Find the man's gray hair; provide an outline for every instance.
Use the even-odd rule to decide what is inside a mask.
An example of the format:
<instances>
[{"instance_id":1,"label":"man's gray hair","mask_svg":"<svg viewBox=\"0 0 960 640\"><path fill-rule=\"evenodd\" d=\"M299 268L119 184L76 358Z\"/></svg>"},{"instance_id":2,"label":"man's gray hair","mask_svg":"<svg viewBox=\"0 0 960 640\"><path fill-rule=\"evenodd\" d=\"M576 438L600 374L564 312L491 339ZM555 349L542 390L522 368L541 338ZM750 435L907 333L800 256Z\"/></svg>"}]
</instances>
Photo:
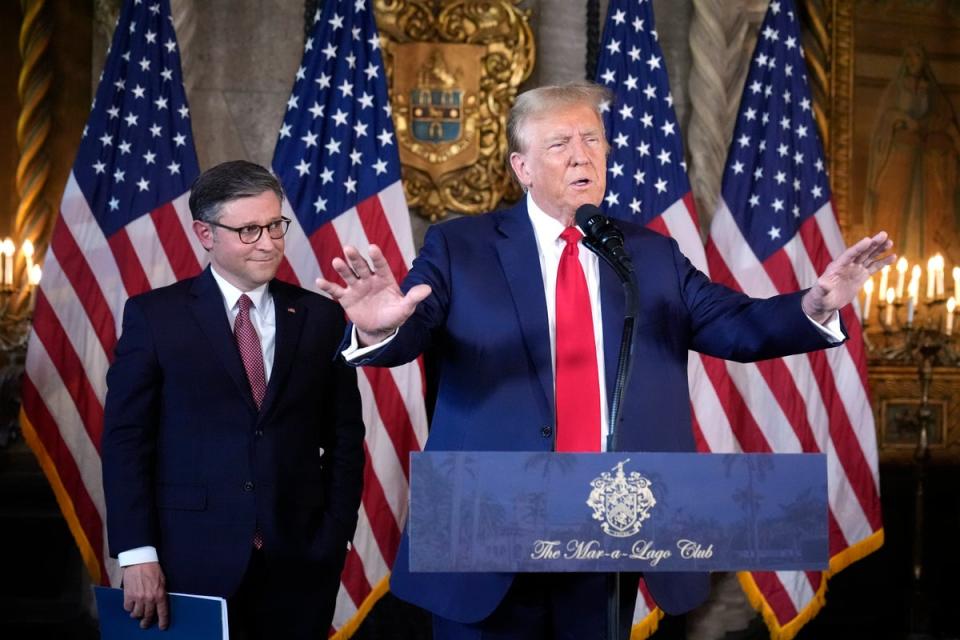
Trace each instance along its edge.
<instances>
[{"instance_id":1,"label":"man's gray hair","mask_svg":"<svg viewBox=\"0 0 960 640\"><path fill-rule=\"evenodd\" d=\"M580 105L585 105L594 109L602 125L601 104L612 102L612 93L604 87L593 83L576 82L562 85L546 85L524 92L518 96L509 114L507 124L508 148L508 157L514 153L522 153L526 150L527 142L524 138L525 129L529 120L538 117L558 108Z\"/></svg>"},{"instance_id":2,"label":"man's gray hair","mask_svg":"<svg viewBox=\"0 0 960 640\"><path fill-rule=\"evenodd\" d=\"M193 219L205 222L215 222L219 219L223 205L234 200L249 197L255 197L271 190L282 203L284 196L282 186L274 175L263 166L243 160L220 163L199 175L192 184L189 205Z\"/></svg>"}]
</instances>

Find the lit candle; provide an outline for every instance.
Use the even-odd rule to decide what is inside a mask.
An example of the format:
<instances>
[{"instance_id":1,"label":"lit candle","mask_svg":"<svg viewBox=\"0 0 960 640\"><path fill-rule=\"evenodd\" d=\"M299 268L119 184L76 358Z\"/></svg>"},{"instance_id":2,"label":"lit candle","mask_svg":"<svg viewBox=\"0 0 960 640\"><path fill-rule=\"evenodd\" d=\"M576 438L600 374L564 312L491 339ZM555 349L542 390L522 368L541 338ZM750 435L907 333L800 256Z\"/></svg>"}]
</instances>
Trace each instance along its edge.
<instances>
[{"instance_id":1,"label":"lit candle","mask_svg":"<svg viewBox=\"0 0 960 640\"><path fill-rule=\"evenodd\" d=\"M880 276L879 290L881 297L885 296L885 292L887 291L890 268L890 265L886 265L881 269ZM898 266L899 269L899 263Z\"/></svg>"},{"instance_id":2,"label":"lit candle","mask_svg":"<svg viewBox=\"0 0 960 640\"><path fill-rule=\"evenodd\" d=\"M35 251L33 243L28 239L23 242L21 248L21 252L25 260L25 273L28 279L30 271L33 265L33 258Z\"/></svg>"},{"instance_id":3,"label":"lit candle","mask_svg":"<svg viewBox=\"0 0 960 640\"><path fill-rule=\"evenodd\" d=\"M927 276L928 280L927 285L927 299L932 300L935 294L935 286L936 282L935 275L935 261L934 257L928 258L927 267Z\"/></svg>"},{"instance_id":4,"label":"lit candle","mask_svg":"<svg viewBox=\"0 0 960 640\"><path fill-rule=\"evenodd\" d=\"M908 266L908 261L902 257L896 262L897 275L896 296L898 300L902 300L905 282L905 276ZM883 269L889 268L889 264L888 266Z\"/></svg>"},{"instance_id":5,"label":"lit candle","mask_svg":"<svg viewBox=\"0 0 960 640\"><path fill-rule=\"evenodd\" d=\"M874 288L872 277L864 283L864 303L862 315L862 319L865 324L869 317L872 296Z\"/></svg>"},{"instance_id":6,"label":"lit candle","mask_svg":"<svg viewBox=\"0 0 960 640\"><path fill-rule=\"evenodd\" d=\"M30 299L29 303L31 310L35 305L36 289L40 282L42 275L42 271L39 264L32 264L27 274L30 294Z\"/></svg>"},{"instance_id":7,"label":"lit candle","mask_svg":"<svg viewBox=\"0 0 960 640\"><path fill-rule=\"evenodd\" d=\"M885 313L885 324L892 325L893 321L893 314L894 308L893 304L895 296L895 292L892 287L887 289L886 298L887 303Z\"/></svg>"},{"instance_id":8,"label":"lit candle","mask_svg":"<svg viewBox=\"0 0 960 640\"><path fill-rule=\"evenodd\" d=\"M919 288L920 281L922 272L920 265L914 265L911 271L911 275L910 286L914 288L916 291L915 295L918 296Z\"/></svg>"},{"instance_id":9,"label":"lit candle","mask_svg":"<svg viewBox=\"0 0 960 640\"><path fill-rule=\"evenodd\" d=\"M954 283L954 298L960 299L960 267L956 266L952 269L952 275Z\"/></svg>"},{"instance_id":10,"label":"lit candle","mask_svg":"<svg viewBox=\"0 0 960 640\"><path fill-rule=\"evenodd\" d=\"M948 336L952 334L954 316L954 312L956 308L956 300L952 296L947 302L947 310L945 332Z\"/></svg>"},{"instance_id":11,"label":"lit candle","mask_svg":"<svg viewBox=\"0 0 960 640\"><path fill-rule=\"evenodd\" d=\"M919 279L914 280L912 279L908 288L907 311L907 322L908 326L912 326L915 312L918 301Z\"/></svg>"},{"instance_id":12,"label":"lit candle","mask_svg":"<svg viewBox=\"0 0 960 640\"><path fill-rule=\"evenodd\" d=\"M944 282L944 270L945 262L943 256L939 253L934 256L935 260L936 290L936 295L938 298L943 297L945 293Z\"/></svg>"},{"instance_id":13,"label":"lit candle","mask_svg":"<svg viewBox=\"0 0 960 640\"><path fill-rule=\"evenodd\" d=\"M4 239L0 245L0 251L3 255L3 285L6 287L11 287L13 283L13 257L17 248L10 237Z\"/></svg>"}]
</instances>

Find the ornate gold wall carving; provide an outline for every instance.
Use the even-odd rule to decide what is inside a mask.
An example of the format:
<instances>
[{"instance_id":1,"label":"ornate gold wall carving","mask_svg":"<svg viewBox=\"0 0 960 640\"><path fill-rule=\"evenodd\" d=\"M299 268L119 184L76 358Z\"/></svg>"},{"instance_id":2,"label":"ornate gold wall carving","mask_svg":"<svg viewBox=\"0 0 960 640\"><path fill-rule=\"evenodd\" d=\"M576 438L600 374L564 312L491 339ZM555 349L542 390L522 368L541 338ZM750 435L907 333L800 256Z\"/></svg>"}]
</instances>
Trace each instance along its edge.
<instances>
[{"instance_id":1,"label":"ornate gold wall carving","mask_svg":"<svg viewBox=\"0 0 960 640\"><path fill-rule=\"evenodd\" d=\"M506 165L506 118L521 82L531 74L536 53L529 23L530 12L517 9L520 0L455 0L447 2L424 0L377 0L375 4L403 168L403 182L408 204L431 221L444 217L448 211L475 214L493 209L501 199L516 199L521 194ZM423 104L424 111L416 114L413 103L441 76L446 84L435 82L436 104ZM479 70L475 85L470 72Z\"/></svg>"},{"instance_id":2,"label":"ornate gold wall carving","mask_svg":"<svg viewBox=\"0 0 960 640\"><path fill-rule=\"evenodd\" d=\"M870 370L870 382L881 462L909 464L913 462L916 449L916 436L918 425L914 424L919 405L921 388L917 370L912 367L886 366L872 366ZM945 367L934 367L930 388L930 400L934 423L931 433L929 448L932 463L956 463L960 458L960 369Z\"/></svg>"},{"instance_id":3,"label":"ornate gold wall carving","mask_svg":"<svg viewBox=\"0 0 960 640\"><path fill-rule=\"evenodd\" d=\"M42 255L47 237L46 228L51 222L51 211L44 198L44 192L51 170L47 144L51 128L52 111L50 93L53 75L48 57L51 35L51 26L47 15L46 0L20 0L23 13L19 42L22 63L18 84L18 93L21 109L17 124L17 139L20 155L16 175L16 181L19 203L14 222L13 234L19 244L28 239L39 249L38 254ZM27 287L21 287L9 309L21 312L28 301ZM13 282L24 282L23 264L16 260L17 269Z\"/></svg>"},{"instance_id":4,"label":"ornate gold wall carving","mask_svg":"<svg viewBox=\"0 0 960 640\"><path fill-rule=\"evenodd\" d=\"M852 158L852 120L853 54L854 44L853 19L854 3L847 0L805 0L803 5L804 45L816 120L829 166L834 208L845 237L863 234L862 226L853 224L849 215L850 165Z\"/></svg>"}]
</instances>

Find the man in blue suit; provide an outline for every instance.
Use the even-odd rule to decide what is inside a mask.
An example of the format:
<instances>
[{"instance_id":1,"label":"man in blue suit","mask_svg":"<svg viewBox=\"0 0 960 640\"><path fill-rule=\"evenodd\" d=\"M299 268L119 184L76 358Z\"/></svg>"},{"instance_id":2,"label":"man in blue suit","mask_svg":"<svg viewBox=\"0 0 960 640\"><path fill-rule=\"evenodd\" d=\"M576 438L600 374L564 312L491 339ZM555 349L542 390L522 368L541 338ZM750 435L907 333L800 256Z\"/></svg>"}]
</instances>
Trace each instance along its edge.
<instances>
[{"instance_id":1,"label":"man in blue suit","mask_svg":"<svg viewBox=\"0 0 960 640\"><path fill-rule=\"evenodd\" d=\"M514 208L433 226L402 288L392 279L380 249L370 246L371 265L353 248L345 248L345 260L334 259L334 267L346 283L342 286L321 279L317 284L342 304L354 326L346 355L351 363L391 366L411 359L431 345L439 356L439 388L427 450L602 450L623 318L624 296L614 271L581 246L573 219L580 205L598 205L604 197L607 147L599 107L608 95L593 84L539 88L519 96L508 121L511 167L528 195ZM766 300L752 299L710 282L681 254L675 241L640 227L623 224L626 249L642 279L632 378L623 400L620 449L634 451L694 451L687 380L688 349L743 362L824 348L844 340L837 310L851 301L867 277L894 258L881 256L892 246L884 233L857 243L830 265L811 289ZM409 572L406 534L393 569L391 588L396 595L434 613L434 638L592 639L604 637L606 595L603 575L421 574ZM688 611L703 601L709 591L707 574L648 574L645 579L660 608L673 615ZM623 589L622 612L632 612L637 576L632 576ZM578 426L593 422L585 437Z\"/></svg>"},{"instance_id":2,"label":"man in blue suit","mask_svg":"<svg viewBox=\"0 0 960 640\"><path fill-rule=\"evenodd\" d=\"M147 628L156 617L162 629L168 625L166 590L227 597L232 638L322 638L328 634L348 543L355 529L362 485L364 432L355 372L337 354L345 323L340 307L316 294L273 279L282 258L288 220L281 216L282 188L274 176L258 165L242 161L220 164L196 178L190 196L194 232L211 260L201 275L131 298L125 306L122 334L107 379L102 455L110 550L123 567L124 607Z\"/></svg>"}]
</instances>

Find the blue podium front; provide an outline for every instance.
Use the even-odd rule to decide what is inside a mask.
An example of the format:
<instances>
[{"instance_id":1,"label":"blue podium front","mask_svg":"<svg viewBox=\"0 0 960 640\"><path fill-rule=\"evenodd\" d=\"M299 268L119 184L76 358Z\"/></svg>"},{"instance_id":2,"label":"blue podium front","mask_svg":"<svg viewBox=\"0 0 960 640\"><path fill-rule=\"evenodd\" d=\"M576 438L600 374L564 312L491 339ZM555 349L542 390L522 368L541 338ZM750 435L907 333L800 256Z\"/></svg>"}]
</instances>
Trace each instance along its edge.
<instances>
[{"instance_id":1,"label":"blue podium front","mask_svg":"<svg viewBox=\"0 0 960 640\"><path fill-rule=\"evenodd\" d=\"M826 460L823 454L594 453L580 454L504 452L424 452L411 455L409 534L411 572L551 572L795 570L825 570L828 566L828 516Z\"/></svg>"}]
</instances>

